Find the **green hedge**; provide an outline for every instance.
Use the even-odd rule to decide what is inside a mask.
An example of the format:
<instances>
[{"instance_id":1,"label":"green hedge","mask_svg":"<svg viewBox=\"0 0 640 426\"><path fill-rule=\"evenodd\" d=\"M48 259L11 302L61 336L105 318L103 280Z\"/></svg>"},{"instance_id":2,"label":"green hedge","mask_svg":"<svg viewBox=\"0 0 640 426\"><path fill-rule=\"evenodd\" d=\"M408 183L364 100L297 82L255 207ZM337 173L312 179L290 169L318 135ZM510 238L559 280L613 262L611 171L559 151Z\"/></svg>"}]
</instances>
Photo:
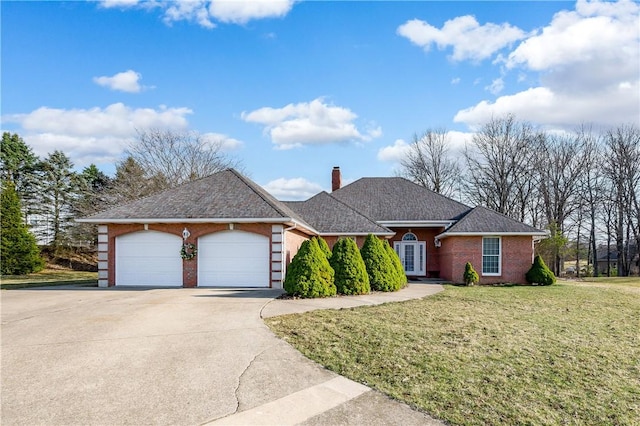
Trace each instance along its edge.
<instances>
[{"instance_id":1,"label":"green hedge","mask_svg":"<svg viewBox=\"0 0 640 426\"><path fill-rule=\"evenodd\" d=\"M386 249L383 242L373 234L369 234L366 239L361 250L361 254L369 277L370 285L371 289L377 291L396 291L401 288L402 283L390 254Z\"/></svg>"},{"instance_id":2,"label":"green hedge","mask_svg":"<svg viewBox=\"0 0 640 426\"><path fill-rule=\"evenodd\" d=\"M407 278L401 261L398 255L386 239L383 243L384 247L390 258L396 272L396 276L398 281L398 289L405 287L407 283Z\"/></svg>"},{"instance_id":3,"label":"green hedge","mask_svg":"<svg viewBox=\"0 0 640 426\"><path fill-rule=\"evenodd\" d=\"M547 267L544 261L540 255L537 255L535 258L532 266L525 276L527 281L531 284L551 285L556 282L556 278L552 271Z\"/></svg>"}]
</instances>

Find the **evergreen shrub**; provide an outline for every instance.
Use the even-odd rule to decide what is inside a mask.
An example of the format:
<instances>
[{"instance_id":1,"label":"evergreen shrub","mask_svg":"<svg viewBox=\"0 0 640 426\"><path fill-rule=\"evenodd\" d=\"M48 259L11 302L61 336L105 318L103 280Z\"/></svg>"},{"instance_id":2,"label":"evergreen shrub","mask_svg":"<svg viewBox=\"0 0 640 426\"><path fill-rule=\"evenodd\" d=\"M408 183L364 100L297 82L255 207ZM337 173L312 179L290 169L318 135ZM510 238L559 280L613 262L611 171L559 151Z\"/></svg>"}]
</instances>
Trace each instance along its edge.
<instances>
[{"instance_id":1,"label":"evergreen shrub","mask_svg":"<svg viewBox=\"0 0 640 426\"><path fill-rule=\"evenodd\" d=\"M371 289L377 291L396 291L400 289L401 281L392 259L384 246L384 243L379 238L372 234L369 234L366 239L361 250L361 254L368 274Z\"/></svg>"},{"instance_id":2,"label":"evergreen shrub","mask_svg":"<svg viewBox=\"0 0 640 426\"><path fill-rule=\"evenodd\" d=\"M287 271L284 283L284 289L290 295L306 298L312 298L334 296L336 293L336 287L334 283L334 272L325 254L321 249L316 238L303 242L299 250L292 260Z\"/></svg>"},{"instance_id":3,"label":"evergreen shrub","mask_svg":"<svg viewBox=\"0 0 640 426\"><path fill-rule=\"evenodd\" d=\"M473 285L478 283L479 281L479 275L474 269L471 263L467 262L465 266L465 270L463 275L463 279L464 283L468 286L473 286Z\"/></svg>"},{"instance_id":4,"label":"evergreen shrub","mask_svg":"<svg viewBox=\"0 0 640 426\"><path fill-rule=\"evenodd\" d=\"M399 283L398 285L398 289L404 288L407 283L407 277L404 271L404 268L400 259L398 255L386 239L383 243L384 247L390 258L395 269L397 278Z\"/></svg>"},{"instance_id":5,"label":"evergreen shrub","mask_svg":"<svg viewBox=\"0 0 640 426\"><path fill-rule=\"evenodd\" d=\"M334 245L330 263L335 272L335 284L339 294L349 295L366 294L370 292L370 286L369 279L365 265L359 250L355 242L349 238L341 238Z\"/></svg>"},{"instance_id":6,"label":"evergreen shrub","mask_svg":"<svg viewBox=\"0 0 640 426\"><path fill-rule=\"evenodd\" d=\"M556 282L556 278L552 271L547 267L544 261L540 255L537 255L534 260L533 265L525 275L527 282L531 284L550 285L554 284Z\"/></svg>"}]
</instances>

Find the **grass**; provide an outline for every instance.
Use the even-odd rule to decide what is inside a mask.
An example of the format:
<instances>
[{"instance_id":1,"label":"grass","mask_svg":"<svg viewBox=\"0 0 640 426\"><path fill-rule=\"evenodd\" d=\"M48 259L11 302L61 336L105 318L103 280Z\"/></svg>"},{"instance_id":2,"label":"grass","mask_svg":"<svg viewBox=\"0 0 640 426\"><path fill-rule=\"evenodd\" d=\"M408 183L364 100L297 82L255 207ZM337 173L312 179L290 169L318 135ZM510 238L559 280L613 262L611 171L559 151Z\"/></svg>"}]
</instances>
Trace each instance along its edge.
<instances>
[{"instance_id":1,"label":"grass","mask_svg":"<svg viewBox=\"0 0 640 426\"><path fill-rule=\"evenodd\" d=\"M526 424L546 425L575 424L640 425L640 295L625 290L626 284L590 285L562 283L547 287L461 287L447 286L444 292L421 300L334 311L319 311L273 318L266 320L271 329L307 356L340 374L377 389L449 423L459 425Z\"/></svg>"},{"instance_id":2,"label":"grass","mask_svg":"<svg viewBox=\"0 0 640 426\"><path fill-rule=\"evenodd\" d=\"M61 269L46 269L38 273L16 276L6 275L2 277L0 288L5 289L15 289L45 286L52 286L72 284L91 284L93 285L97 283L97 272L76 271Z\"/></svg>"}]
</instances>

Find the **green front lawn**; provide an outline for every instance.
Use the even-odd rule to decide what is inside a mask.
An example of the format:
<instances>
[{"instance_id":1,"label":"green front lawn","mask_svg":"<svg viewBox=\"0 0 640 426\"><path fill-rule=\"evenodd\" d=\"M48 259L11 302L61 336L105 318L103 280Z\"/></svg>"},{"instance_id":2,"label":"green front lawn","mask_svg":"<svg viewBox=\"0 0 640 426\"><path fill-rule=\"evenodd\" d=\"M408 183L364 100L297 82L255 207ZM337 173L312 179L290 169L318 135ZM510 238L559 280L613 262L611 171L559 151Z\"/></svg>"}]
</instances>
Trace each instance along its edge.
<instances>
[{"instance_id":1,"label":"green front lawn","mask_svg":"<svg viewBox=\"0 0 640 426\"><path fill-rule=\"evenodd\" d=\"M16 276L6 275L1 277L1 289L14 289L43 286L50 286L72 284L97 284L97 272L93 272L53 269L46 269L38 273Z\"/></svg>"},{"instance_id":2,"label":"green front lawn","mask_svg":"<svg viewBox=\"0 0 640 426\"><path fill-rule=\"evenodd\" d=\"M447 286L444 292L421 300L342 310L322 311L266 319L270 328L310 358L347 377L370 386L452 424L467 425L510 424L640 424L640 293L620 283L591 285L563 283L547 287L463 287Z\"/></svg>"}]
</instances>

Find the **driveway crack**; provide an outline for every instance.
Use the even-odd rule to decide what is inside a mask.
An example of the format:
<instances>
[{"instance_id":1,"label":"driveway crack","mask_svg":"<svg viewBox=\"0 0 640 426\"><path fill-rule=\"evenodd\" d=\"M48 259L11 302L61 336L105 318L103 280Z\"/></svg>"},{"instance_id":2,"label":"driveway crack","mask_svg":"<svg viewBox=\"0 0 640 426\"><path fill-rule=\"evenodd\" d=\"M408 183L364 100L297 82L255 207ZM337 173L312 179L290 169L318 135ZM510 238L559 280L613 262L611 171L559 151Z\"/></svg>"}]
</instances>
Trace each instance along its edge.
<instances>
[{"instance_id":1,"label":"driveway crack","mask_svg":"<svg viewBox=\"0 0 640 426\"><path fill-rule=\"evenodd\" d=\"M257 358L260 356L270 348L266 348L258 353L253 357L239 376L238 379L238 383L234 391L234 395L236 400L236 406L235 410L233 414L239 413L240 406L240 402L239 391L241 386L243 382L243 378L245 375L253 365Z\"/></svg>"}]
</instances>

